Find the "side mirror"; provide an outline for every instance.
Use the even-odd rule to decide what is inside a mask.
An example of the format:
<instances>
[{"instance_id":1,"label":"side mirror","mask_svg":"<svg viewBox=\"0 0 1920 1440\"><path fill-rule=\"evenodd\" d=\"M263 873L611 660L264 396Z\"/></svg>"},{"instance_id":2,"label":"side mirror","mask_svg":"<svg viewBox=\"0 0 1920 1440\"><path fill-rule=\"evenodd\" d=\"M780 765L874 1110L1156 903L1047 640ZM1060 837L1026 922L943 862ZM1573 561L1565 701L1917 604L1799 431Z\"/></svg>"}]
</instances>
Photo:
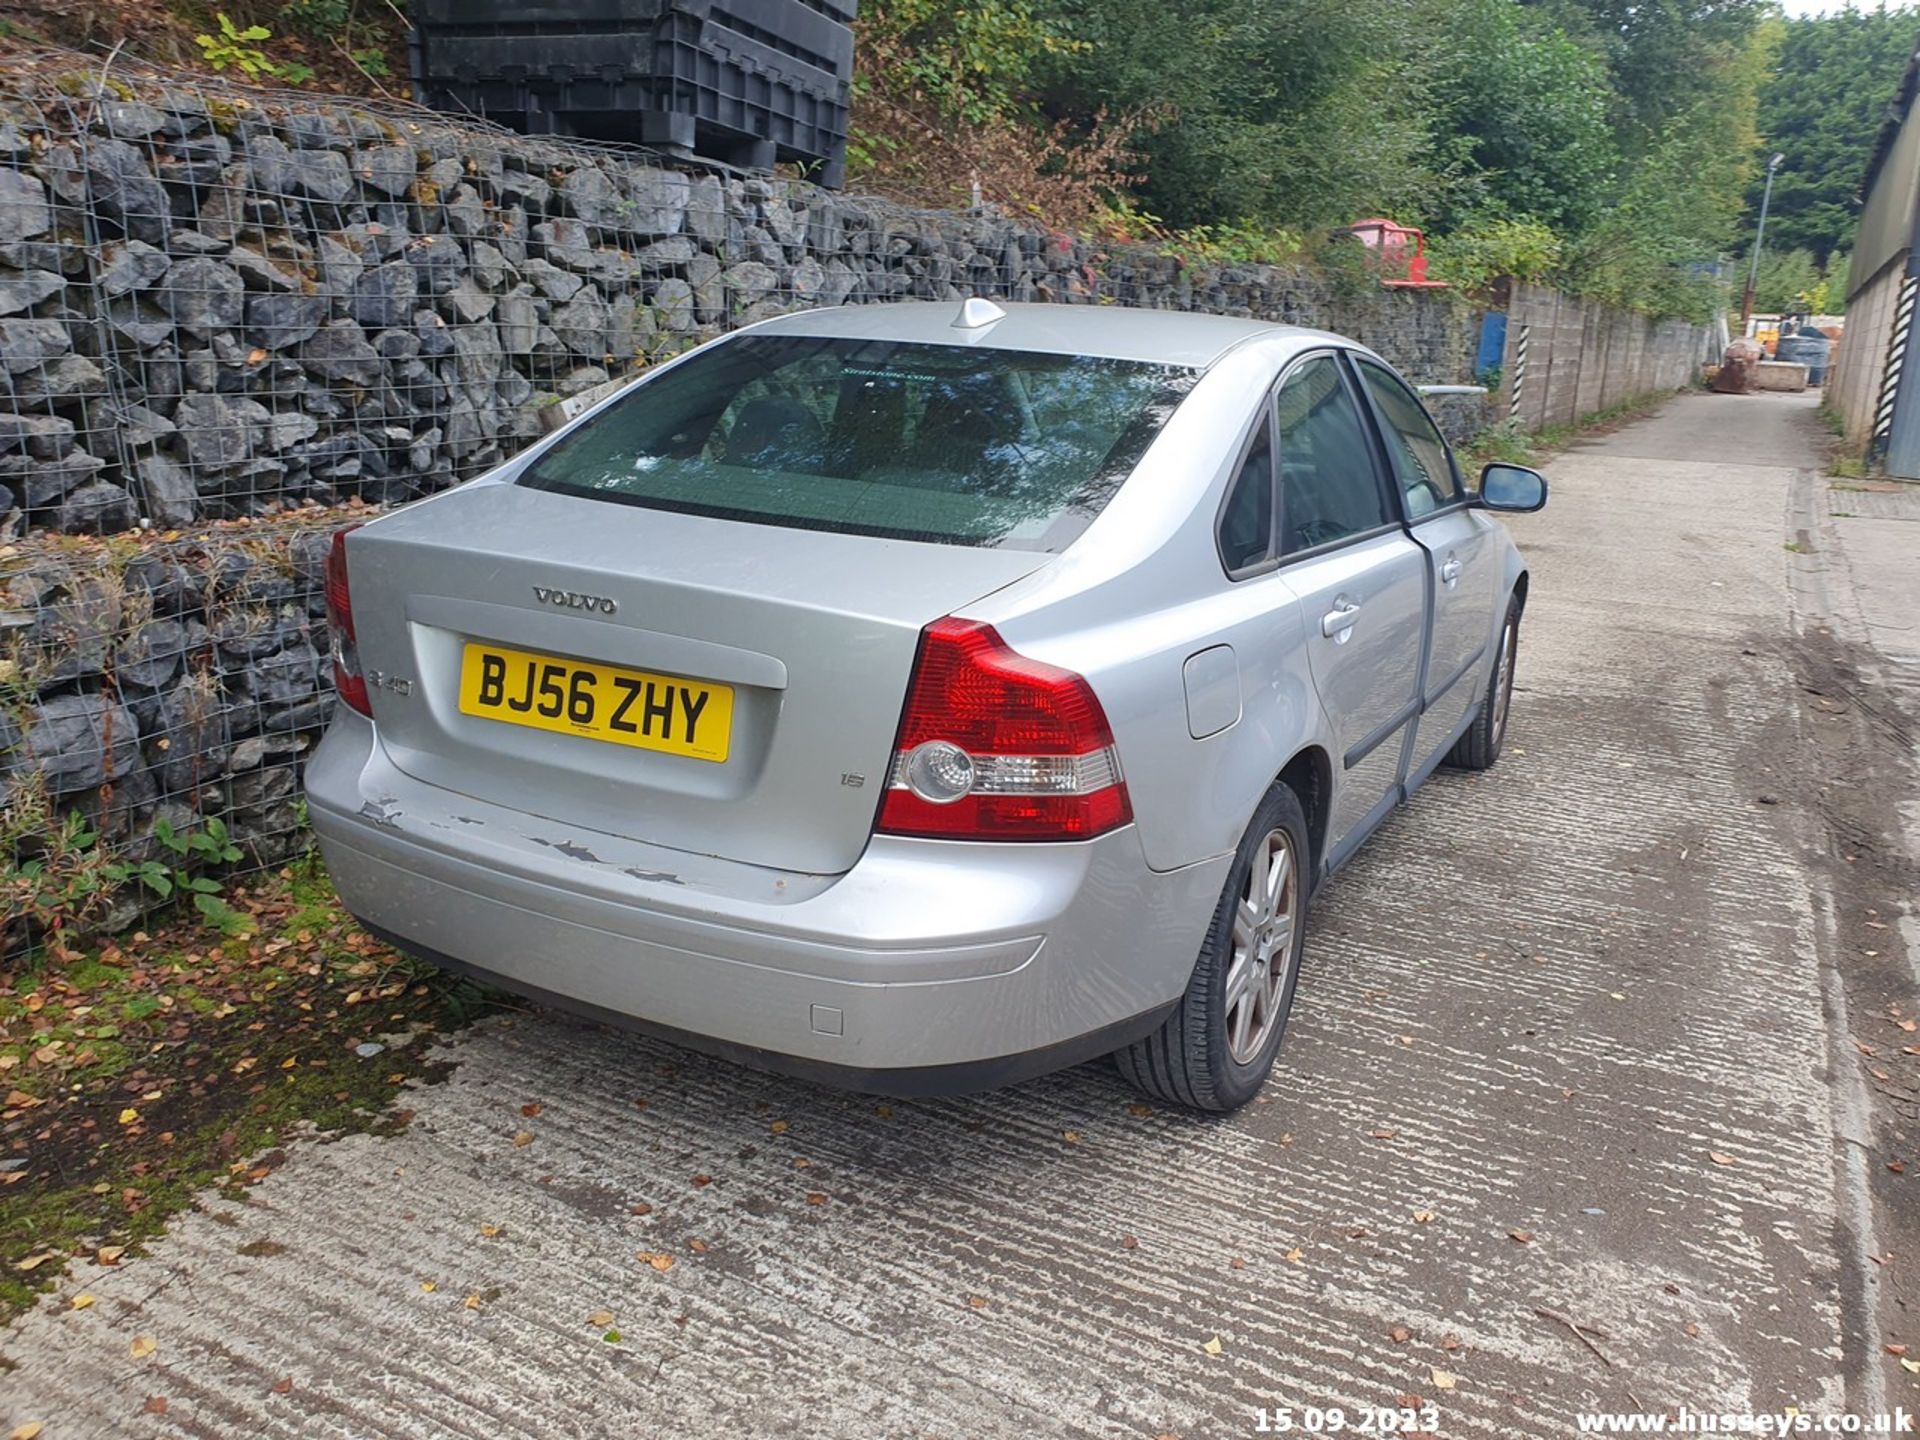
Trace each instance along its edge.
<instances>
[{"instance_id":1,"label":"side mirror","mask_svg":"<svg viewBox=\"0 0 1920 1440\"><path fill-rule=\"evenodd\" d=\"M1483 470L1480 479L1480 500L1485 507L1492 510L1510 512L1532 512L1542 509L1548 499L1548 482L1542 474L1530 468L1503 462L1489 463Z\"/></svg>"}]
</instances>

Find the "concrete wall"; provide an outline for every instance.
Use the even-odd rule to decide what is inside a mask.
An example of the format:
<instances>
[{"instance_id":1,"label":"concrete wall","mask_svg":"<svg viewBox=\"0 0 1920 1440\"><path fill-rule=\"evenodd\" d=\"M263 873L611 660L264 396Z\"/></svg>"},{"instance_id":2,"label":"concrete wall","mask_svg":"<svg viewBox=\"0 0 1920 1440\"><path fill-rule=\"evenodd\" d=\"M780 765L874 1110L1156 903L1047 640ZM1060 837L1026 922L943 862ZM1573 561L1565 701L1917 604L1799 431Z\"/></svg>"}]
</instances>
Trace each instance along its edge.
<instances>
[{"instance_id":1,"label":"concrete wall","mask_svg":"<svg viewBox=\"0 0 1920 1440\"><path fill-rule=\"evenodd\" d=\"M1904 279L1906 252L1901 251L1861 288L1854 291L1846 312L1844 333L1835 350L1824 390L1824 404L1841 418L1845 448L1855 456L1864 457L1869 450Z\"/></svg>"},{"instance_id":2,"label":"concrete wall","mask_svg":"<svg viewBox=\"0 0 1920 1440\"><path fill-rule=\"evenodd\" d=\"M1691 382L1708 356L1709 332L1703 327L1614 310L1537 285L1516 281L1506 293L1507 332L1501 382L1491 404L1494 420L1512 419L1529 432L1566 424L1648 394L1677 389Z\"/></svg>"}]
</instances>

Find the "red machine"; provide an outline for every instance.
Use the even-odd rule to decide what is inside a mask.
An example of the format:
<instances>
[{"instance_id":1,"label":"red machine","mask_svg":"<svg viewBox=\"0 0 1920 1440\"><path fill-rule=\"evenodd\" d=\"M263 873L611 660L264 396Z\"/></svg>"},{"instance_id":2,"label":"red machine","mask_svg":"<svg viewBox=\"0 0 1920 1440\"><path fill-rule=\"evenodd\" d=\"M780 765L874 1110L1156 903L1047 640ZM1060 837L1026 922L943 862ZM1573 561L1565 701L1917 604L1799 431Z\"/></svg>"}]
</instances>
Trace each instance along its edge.
<instances>
[{"instance_id":1,"label":"red machine","mask_svg":"<svg viewBox=\"0 0 1920 1440\"><path fill-rule=\"evenodd\" d=\"M1378 217L1358 221L1348 228L1368 249L1383 286L1394 288L1446 288L1447 282L1428 279L1423 231Z\"/></svg>"}]
</instances>

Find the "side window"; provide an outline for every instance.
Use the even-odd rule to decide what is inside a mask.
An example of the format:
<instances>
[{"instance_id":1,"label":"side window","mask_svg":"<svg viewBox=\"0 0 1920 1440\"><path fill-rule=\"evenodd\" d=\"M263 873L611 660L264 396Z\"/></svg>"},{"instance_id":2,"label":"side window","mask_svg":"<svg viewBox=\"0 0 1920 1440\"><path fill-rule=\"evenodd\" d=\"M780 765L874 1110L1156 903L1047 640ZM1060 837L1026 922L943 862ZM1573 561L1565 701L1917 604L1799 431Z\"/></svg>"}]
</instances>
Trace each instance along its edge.
<instances>
[{"instance_id":1,"label":"side window","mask_svg":"<svg viewBox=\"0 0 1920 1440\"><path fill-rule=\"evenodd\" d=\"M1229 491L1219 522L1219 545L1222 561L1229 574L1238 573L1267 559L1272 549L1273 486L1271 424L1264 418Z\"/></svg>"},{"instance_id":2,"label":"side window","mask_svg":"<svg viewBox=\"0 0 1920 1440\"><path fill-rule=\"evenodd\" d=\"M1391 519L1358 407L1332 355L1309 358L1291 373L1278 393L1282 553L1291 553L1326 544L1388 524Z\"/></svg>"},{"instance_id":3,"label":"side window","mask_svg":"<svg viewBox=\"0 0 1920 1440\"><path fill-rule=\"evenodd\" d=\"M1448 447L1420 401L1401 381L1375 364L1358 360L1357 368L1384 419L1385 438L1397 483L1404 494L1408 518L1414 521L1461 498L1461 490Z\"/></svg>"}]
</instances>

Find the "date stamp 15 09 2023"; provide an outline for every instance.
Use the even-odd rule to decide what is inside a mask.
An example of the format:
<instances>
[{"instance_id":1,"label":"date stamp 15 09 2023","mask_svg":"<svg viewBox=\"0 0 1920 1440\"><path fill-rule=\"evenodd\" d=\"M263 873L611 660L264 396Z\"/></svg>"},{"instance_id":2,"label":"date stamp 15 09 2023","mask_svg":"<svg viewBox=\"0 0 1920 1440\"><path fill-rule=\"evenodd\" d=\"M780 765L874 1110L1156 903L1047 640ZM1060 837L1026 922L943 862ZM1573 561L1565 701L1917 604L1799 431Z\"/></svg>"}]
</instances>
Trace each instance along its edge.
<instances>
[{"instance_id":1,"label":"date stamp 15 09 2023","mask_svg":"<svg viewBox=\"0 0 1920 1440\"><path fill-rule=\"evenodd\" d=\"M1337 1406L1263 1406L1255 1408L1250 1432L1260 1434L1354 1435L1392 1437L1398 1440L1418 1440L1438 1434L1439 1420L1437 1409L1430 1405L1408 1406L1349 1407Z\"/></svg>"}]
</instances>

